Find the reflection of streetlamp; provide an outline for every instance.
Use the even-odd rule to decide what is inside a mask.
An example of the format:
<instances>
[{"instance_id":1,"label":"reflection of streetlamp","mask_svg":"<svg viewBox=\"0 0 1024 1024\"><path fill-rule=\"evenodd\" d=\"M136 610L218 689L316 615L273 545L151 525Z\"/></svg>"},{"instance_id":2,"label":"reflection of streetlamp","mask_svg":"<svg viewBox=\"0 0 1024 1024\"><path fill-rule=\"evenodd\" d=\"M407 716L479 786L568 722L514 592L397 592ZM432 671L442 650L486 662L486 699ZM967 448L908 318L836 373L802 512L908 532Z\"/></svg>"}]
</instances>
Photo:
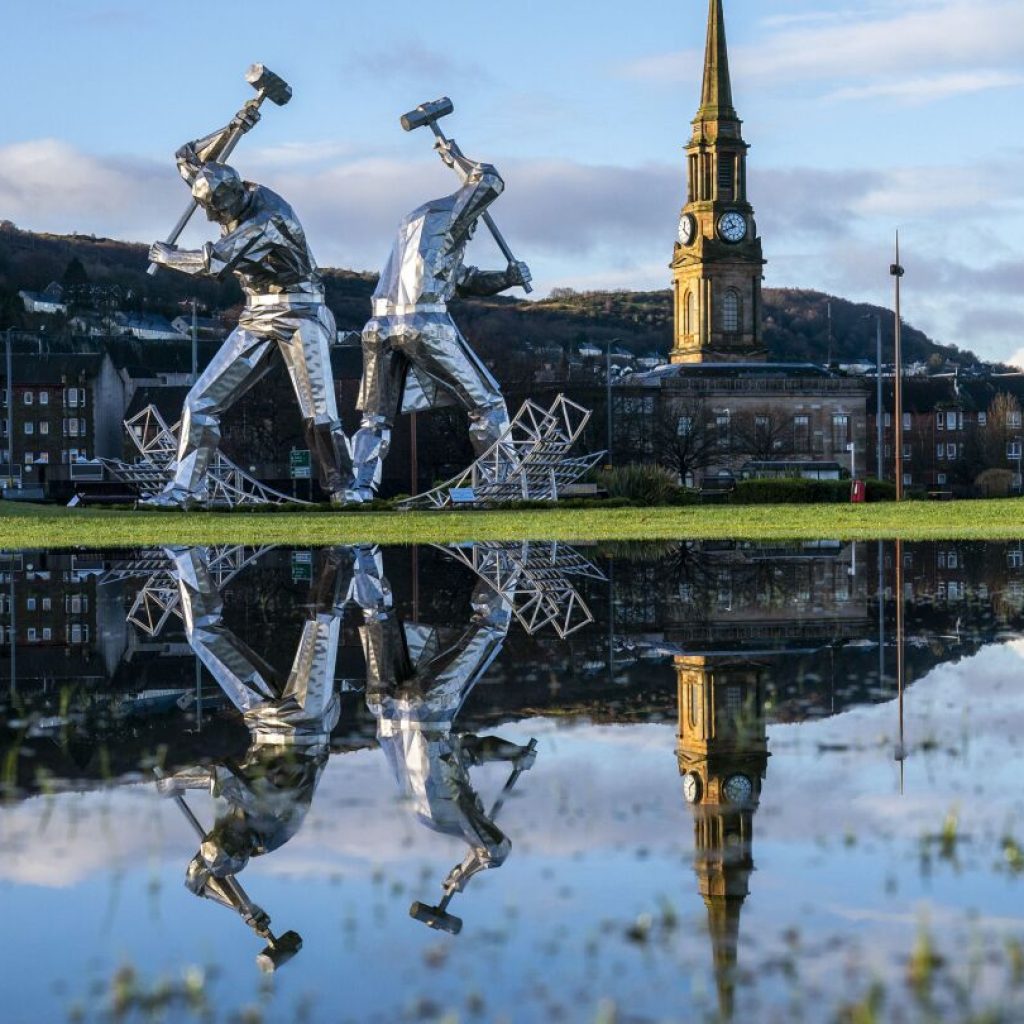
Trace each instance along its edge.
<instances>
[{"instance_id":1,"label":"reflection of streetlamp","mask_svg":"<svg viewBox=\"0 0 1024 1024\"><path fill-rule=\"evenodd\" d=\"M903 379L901 345L900 280L905 272L899 261L899 234L897 229L896 236L896 262L890 265L890 274L895 280L895 331L894 344L895 378L894 382L896 427L895 438L895 452L896 498L898 502L903 500L903 402L902 385Z\"/></svg>"}]
</instances>

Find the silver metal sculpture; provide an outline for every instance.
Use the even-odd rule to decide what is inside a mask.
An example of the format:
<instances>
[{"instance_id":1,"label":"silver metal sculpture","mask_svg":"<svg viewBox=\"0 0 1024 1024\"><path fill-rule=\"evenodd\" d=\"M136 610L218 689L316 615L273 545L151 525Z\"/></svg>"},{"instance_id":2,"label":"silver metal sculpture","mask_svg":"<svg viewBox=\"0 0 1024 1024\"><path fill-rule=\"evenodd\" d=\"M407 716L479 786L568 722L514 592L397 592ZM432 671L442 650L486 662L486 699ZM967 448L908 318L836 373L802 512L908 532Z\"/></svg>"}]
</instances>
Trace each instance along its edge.
<instances>
[{"instance_id":1,"label":"silver metal sculpture","mask_svg":"<svg viewBox=\"0 0 1024 1024\"><path fill-rule=\"evenodd\" d=\"M251 901L236 879L252 856L274 851L288 841L300 828L330 754L330 733L338 721L340 704L334 683L336 660L351 557L345 549L329 549L287 679L278 678L273 669L224 625L222 596L205 548L169 549L170 572L178 587L179 606L189 644L242 716L250 732L250 748L241 764L192 768L158 780L163 795L173 796L201 834L200 848L188 867L185 884L192 892L234 910L269 943L257 959L262 969L272 970L301 949L301 939L294 931L276 938L270 930L270 917ZM216 822L210 830L203 829L184 803L183 792L193 788L208 789L217 802Z\"/></svg>"},{"instance_id":2,"label":"silver metal sculpture","mask_svg":"<svg viewBox=\"0 0 1024 1024\"><path fill-rule=\"evenodd\" d=\"M505 270L487 272L464 265L464 253L479 220L505 187L495 167L466 158L455 142L438 133L435 146L443 161L458 172L463 183L455 193L423 204L405 217L372 299L372 317L363 330L363 372L357 404L362 413L361 425L352 442L353 470L352 499L368 501L380 486L382 462L388 451L392 426L398 413L456 404L467 410L470 422L470 439L478 456L496 445L510 426L507 409L497 382L460 333L448 311L448 302L457 295L492 296L515 286L529 286L530 270L506 249L509 262ZM403 119L407 128L430 124L451 110L450 100L421 106ZM493 471L503 479L516 467L511 453L503 460L495 460Z\"/></svg>"},{"instance_id":3,"label":"silver metal sculpture","mask_svg":"<svg viewBox=\"0 0 1024 1024\"><path fill-rule=\"evenodd\" d=\"M335 319L325 304L322 282L302 228L292 208L281 197L264 186L242 180L234 169L220 161L228 148L260 118L252 100L224 128L183 146L176 154L178 167L195 200L221 229L221 239L198 250L182 250L161 241L152 245L150 260L190 275L237 276L247 301L238 325L186 396L173 478L161 494L147 500L152 505L180 507L207 501L207 471L220 442L220 416L267 372L276 350L284 361L300 407L307 443L318 465L321 484L336 500L342 501L351 470L348 445L339 420L330 362L330 345L336 335Z\"/></svg>"},{"instance_id":4,"label":"silver metal sculpture","mask_svg":"<svg viewBox=\"0 0 1024 1024\"><path fill-rule=\"evenodd\" d=\"M400 506L405 509L485 505L517 500L557 500L563 488L577 480L597 464L605 453L601 451L575 457L570 454L590 418L591 412L559 394L548 410L529 400L525 401L505 432L485 453L459 475L429 491L405 500ZM515 471L507 475L500 471L510 461L515 465Z\"/></svg>"},{"instance_id":5,"label":"silver metal sculpture","mask_svg":"<svg viewBox=\"0 0 1024 1024\"><path fill-rule=\"evenodd\" d=\"M124 422L125 430L141 456L137 462L108 458L100 460L114 478L130 486L145 500L158 497L174 480L179 444L180 422L169 427L156 408L150 404ZM243 470L218 450L208 464L204 505L208 507L230 508L247 505L286 504L310 504L270 487Z\"/></svg>"}]
</instances>

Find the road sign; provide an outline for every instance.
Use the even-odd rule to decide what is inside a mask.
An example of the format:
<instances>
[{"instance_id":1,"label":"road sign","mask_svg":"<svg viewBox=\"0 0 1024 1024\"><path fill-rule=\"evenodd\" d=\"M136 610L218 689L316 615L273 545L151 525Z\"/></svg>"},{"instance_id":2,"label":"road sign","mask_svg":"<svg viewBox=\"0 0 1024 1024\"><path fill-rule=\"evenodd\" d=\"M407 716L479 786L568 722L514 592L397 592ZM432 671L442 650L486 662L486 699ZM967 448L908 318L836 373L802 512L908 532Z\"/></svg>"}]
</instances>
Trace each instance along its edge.
<instances>
[{"instance_id":1,"label":"road sign","mask_svg":"<svg viewBox=\"0 0 1024 1024\"><path fill-rule=\"evenodd\" d=\"M290 454L290 475L292 479L311 479L312 475L311 454L309 450L292 450Z\"/></svg>"}]
</instances>

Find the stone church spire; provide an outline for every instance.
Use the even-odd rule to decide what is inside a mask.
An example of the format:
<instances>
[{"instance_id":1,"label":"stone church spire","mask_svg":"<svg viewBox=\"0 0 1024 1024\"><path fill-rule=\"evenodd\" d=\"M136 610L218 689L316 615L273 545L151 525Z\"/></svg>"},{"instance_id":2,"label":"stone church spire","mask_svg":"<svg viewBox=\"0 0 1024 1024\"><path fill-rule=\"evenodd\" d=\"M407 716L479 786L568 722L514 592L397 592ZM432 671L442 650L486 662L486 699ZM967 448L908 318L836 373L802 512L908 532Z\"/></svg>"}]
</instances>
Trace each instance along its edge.
<instances>
[{"instance_id":1,"label":"stone church spire","mask_svg":"<svg viewBox=\"0 0 1024 1024\"><path fill-rule=\"evenodd\" d=\"M738 118L733 104L722 0L710 0L701 102L697 118L719 120Z\"/></svg>"},{"instance_id":2,"label":"stone church spire","mask_svg":"<svg viewBox=\"0 0 1024 1024\"><path fill-rule=\"evenodd\" d=\"M671 266L674 283L674 342L670 357L673 363L727 363L764 361L768 353L763 342L761 285L764 263L761 242L747 194L747 143L743 140L741 123L733 104L722 0L710 0L701 101L687 146L687 201L681 212Z\"/></svg>"}]
</instances>

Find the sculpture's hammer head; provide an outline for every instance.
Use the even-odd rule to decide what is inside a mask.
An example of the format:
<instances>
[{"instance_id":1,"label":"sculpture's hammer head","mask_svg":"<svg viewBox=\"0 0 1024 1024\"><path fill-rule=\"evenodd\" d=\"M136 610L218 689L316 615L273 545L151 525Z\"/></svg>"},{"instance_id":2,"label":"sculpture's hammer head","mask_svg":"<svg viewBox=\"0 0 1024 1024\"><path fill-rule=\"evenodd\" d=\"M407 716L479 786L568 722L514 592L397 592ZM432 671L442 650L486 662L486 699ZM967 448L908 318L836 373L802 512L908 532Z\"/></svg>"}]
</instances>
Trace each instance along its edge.
<instances>
[{"instance_id":1,"label":"sculpture's hammer head","mask_svg":"<svg viewBox=\"0 0 1024 1024\"><path fill-rule=\"evenodd\" d=\"M246 79L257 91L262 93L275 104L283 106L292 98L292 88L282 78L268 69L262 63L257 63L250 66L246 74Z\"/></svg>"},{"instance_id":2,"label":"sculpture's hammer head","mask_svg":"<svg viewBox=\"0 0 1024 1024\"><path fill-rule=\"evenodd\" d=\"M401 117L401 124L404 130L411 131L420 127L431 124L453 112L454 108L452 100L446 96L437 100L419 105L415 110L409 112Z\"/></svg>"}]
</instances>

